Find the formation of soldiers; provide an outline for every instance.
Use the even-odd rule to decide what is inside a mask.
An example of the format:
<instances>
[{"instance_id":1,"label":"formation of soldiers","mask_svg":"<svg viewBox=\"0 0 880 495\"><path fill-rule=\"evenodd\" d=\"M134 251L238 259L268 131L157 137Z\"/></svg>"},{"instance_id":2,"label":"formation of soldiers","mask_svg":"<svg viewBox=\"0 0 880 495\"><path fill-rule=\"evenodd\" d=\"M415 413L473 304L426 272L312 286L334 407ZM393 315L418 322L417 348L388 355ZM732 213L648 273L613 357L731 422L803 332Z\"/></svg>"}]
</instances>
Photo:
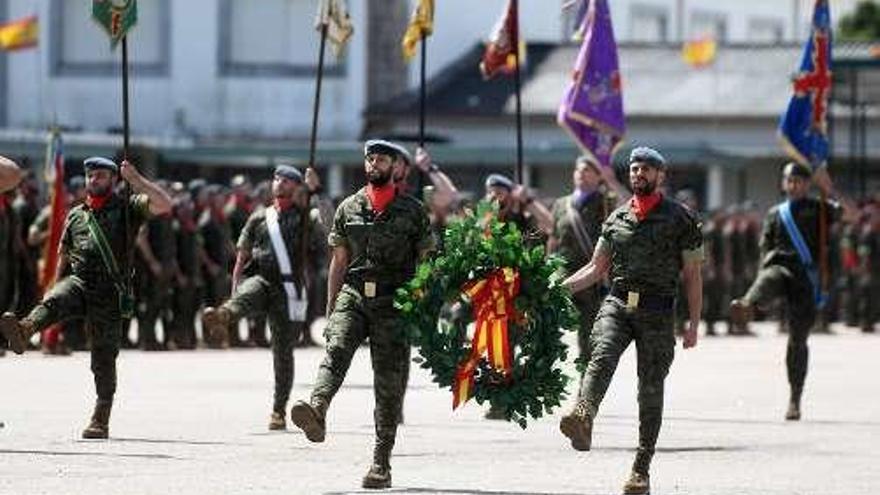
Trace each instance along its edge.
<instances>
[{"instance_id":1,"label":"formation of soldiers","mask_svg":"<svg viewBox=\"0 0 880 495\"><path fill-rule=\"evenodd\" d=\"M69 204L55 285L41 295L37 275L50 221L48 207L40 208L35 180L6 159L0 159L0 336L0 348L22 353L39 339L46 353L67 353L67 348L90 349L97 401L83 438L107 438L116 380L115 360L122 346L149 350L194 349L198 346L197 319L201 307L204 347L272 346L275 387L269 430L285 429L294 373L293 347L308 340L308 324L321 314L327 317L325 356L309 399L295 402L289 418L313 443L325 440L326 412L345 377L355 350L369 340L375 376L376 438L373 461L362 483L365 488L391 487L391 458L409 373L410 350L392 305L395 290L411 277L418 262L443 245L444 226L468 206L455 184L421 147L414 155L396 143L373 139L364 148L366 186L343 200L333 215L315 170L279 164L271 182L252 187L245 176L235 176L228 189L198 180L184 184L146 180L131 163L91 157L84 162L85 177L69 179ZM497 204L499 220L516 223L529 245L542 245L565 260L565 281L580 312L578 359L586 366L573 410L561 418L560 428L576 450L590 450L594 420L622 352L635 341L639 371L639 446L624 493L640 494L649 492L649 468L662 421L663 383L673 360L676 330L682 335L685 349L696 346L698 324L705 319L707 336L720 333L719 322L727 321L728 335L750 335L750 320L781 315L781 329L789 333L787 361L791 395L786 420L800 419L810 331L823 329L839 309L845 321L872 333L877 322L880 284L880 197L856 206L845 199L825 205L830 248L830 299L820 299L818 203L807 196L813 182L831 198L837 196L829 176L789 163L782 172L782 188L788 200L771 210L762 223L755 208L747 204L701 215L692 191L665 192L667 165L660 152L637 147L628 158L630 195L610 170L584 155L575 161L570 192L547 207L533 192L501 174L486 177L484 198ZM414 169L430 179L423 205L407 192ZM137 322L137 341L129 340L131 319ZM161 320L165 339L158 339L157 322ZM134 194L116 191L127 183ZM503 417L503 411L490 411L487 417ZM244 338L238 322L247 322Z\"/></svg>"}]
</instances>

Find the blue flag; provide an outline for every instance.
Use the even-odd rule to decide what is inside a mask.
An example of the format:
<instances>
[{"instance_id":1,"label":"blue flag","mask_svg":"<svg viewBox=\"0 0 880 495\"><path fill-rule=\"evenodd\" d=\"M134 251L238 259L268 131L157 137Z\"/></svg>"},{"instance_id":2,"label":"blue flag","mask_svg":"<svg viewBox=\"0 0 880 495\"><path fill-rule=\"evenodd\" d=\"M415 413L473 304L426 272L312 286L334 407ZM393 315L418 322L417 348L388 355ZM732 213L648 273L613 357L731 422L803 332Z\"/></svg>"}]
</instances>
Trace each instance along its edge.
<instances>
[{"instance_id":1,"label":"blue flag","mask_svg":"<svg viewBox=\"0 0 880 495\"><path fill-rule=\"evenodd\" d=\"M780 139L785 150L793 159L800 163L815 168L825 163L829 154L829 142L827 130L827 114L832 81L831 67L832 39L829 4L827 0L816 0L809 39L806 42L799 70L793 79L793 95L785 112L781 118L779 129Z\"/></svg>"}]
</instances>

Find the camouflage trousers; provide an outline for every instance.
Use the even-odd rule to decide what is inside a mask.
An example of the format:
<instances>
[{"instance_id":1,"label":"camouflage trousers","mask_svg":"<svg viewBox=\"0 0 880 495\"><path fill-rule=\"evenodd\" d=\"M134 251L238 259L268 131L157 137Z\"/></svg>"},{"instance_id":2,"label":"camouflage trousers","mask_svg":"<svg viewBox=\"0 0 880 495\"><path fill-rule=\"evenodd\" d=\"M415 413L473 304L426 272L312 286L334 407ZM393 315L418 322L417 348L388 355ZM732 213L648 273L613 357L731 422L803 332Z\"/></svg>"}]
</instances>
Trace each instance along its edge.
<instances>
[{"instance_id":1,"label":"camouflage trousers","mask_svg":"<svg viewBox=\"0 0 880 495\"><path fill-rule=\"evenodd\" d=\"M117 384L116 361L118 354L123 322L117 301L119 296L116 288L109 279L87 281L73 274L58 281L26 318L34 324L36 331L40 331L56 323L75 318L85 318L86 326L91 335L91 366L98 399L112 401L115 394Z\"/></svg>"},{"instance_id":2,"label":"camouflage trousers","mask_svg":"<svg viewBox=\"0 0 880 495\"><path fill-rule=\"evenodd\" d=\"M579 313L578 340L578 359L586 365L590 360L592 352L591 334L596 316L602 301L599 287L594 286L577 293L573 296L573 301Z\"/></svg>"},{"instance_id":3,"label":"camouflage trousers","mask_svg":"<svg viewBox=\"0 0 880 495\"><path fill-rule=\"evenodd\" d=\"M161 317L165 333L164 340L166 344L171 340L169 336L171 324L169 316L171 303L170 294L170 280L168 276L157 277L141 273L139 277L138 298L138 303L136 307L136 314L138 322L138 340L141 346L151 347L157 345L156 324Z\"/></svg>"},{"instance_id":4,"label":"camouflage trousers","mask_svg":"<svg viewBox=\"0 0 880 495\"><path fill-rule=\"evenodd\" d=\"M294 343L304 328L304 322L293 322L289 320L286 301L287 297L280 283L272 283L262 276L256 275L244 279L238 285L232 298L222 305L233 314L233 323L240 319L265 314L272 334L272 350L275 387L274 392L273 411L284 414L292 390L294 378ZM232 326L233 330L237 330L238 326L235 322Z\"/></svg>"},{"instance_id":5,"label":"camouflage trousers","mask_svg":"<svg viewBox=\"0 0 880 495\"><path fill-rule=\"evenodd\" d=\"M814 299L813 288L803 269L795 269L779 265L772 265L760 270L755 280L743 298L748 304L759 307L766 307L776 299L781 297L785 299L786 307L785 317L788 328L788 341L786 357L787 372L793 400L799 400L802 393L808 367L808 350L807 341L810 331L816 320L817 308Z\"/></svg>"},{"instance_id":6,"label":"camouflage trousers","mask_svg":"<svg viewBox=\"0 0 880 495\"><path fill-rule=\"evenodd\" d=\"M389 454L394 445L409 364L410 347L400 323L398 313L392 306L393 296L367 298L346 283L339 293L325 331L326 345L325 357L320 365L311 400L330 403L342 384L356 350L365 339L369 339L372 367L374 374L374 392L375 402L374 417L377 449Z\"/></svg>"},{"instance_id":7,"label":"camouflage trousers","mask_svg":"<svg viewBox=\"0 0 880 495\"><path fill-rule=\"evenodd\" d=\"M622 301L609 295L603 303L596 318L591 337L593 348L591 359L581 383L580 396L587 404L590 416L595 418L599 407L610 384L621 356L631 342L635 342L637 359L639 422L639 442L633 468L637 472L647 475L653 457L662 421L664 394L664 382L674 357L675 340L674 333L674 316L669 312L656 312L644 310L628 310Z\"/></svg>"},{"instance_id":8,"label":"camouflage trousers","mask_svg":"<svg viewBox=\"0 0 880 495\"><path fill-rule=\"evenodd\" d=\"M704 299L703 316L709 329L713 331L715 323L724 319L724 284L722 280L716 277L704 278L703 291Z\"/></svg>"}]
</instances>

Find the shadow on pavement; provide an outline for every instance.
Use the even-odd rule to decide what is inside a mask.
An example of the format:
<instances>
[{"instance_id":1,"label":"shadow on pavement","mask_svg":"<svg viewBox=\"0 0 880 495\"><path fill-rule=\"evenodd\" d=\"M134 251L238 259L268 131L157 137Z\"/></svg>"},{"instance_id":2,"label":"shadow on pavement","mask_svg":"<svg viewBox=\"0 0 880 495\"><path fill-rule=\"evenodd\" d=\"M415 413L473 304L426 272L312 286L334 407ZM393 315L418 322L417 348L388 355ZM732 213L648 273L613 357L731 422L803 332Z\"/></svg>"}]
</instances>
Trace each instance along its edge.
<instances>
[{"instance_id":1,"label":"shadow on pavement","mask_svg":"<svg viewBox=\"0 0 880 495\"><path fill-rule=\"evenodd\" d=\"M169 460L180 460L177 457L164 454L134 454L116 453L94 452L55 451L41 450L26 450L0 449L0 454L13 454L28 455L49 456L98 457L121 458L156 459Z\"/></svg>"},{"instance_id":2,"label":"shadow on pavement","mask_svg":"<svg viewBox=\"0 0 880 495\"><path fill-rule=\"evenodd\" d=\"M225 442L211 441L179 440L140 438L126 438L112 437L108 440L111 442L138 443L155 444L174 444L196 446L242 445L243 444ZM77 441L77 443L93 443L88 441Z\"/></svg>"},{"instance_id":3,"label":"shadow on pavement","mask_svg":"<svg viewBox=\"0 0 880 495\"><path fill-rule=\"evenodd\" d=\"M555 492L523 492L501 491L478 490L458 489L424 488L408 487L410 488L393 488L382 492L388 493L396 493L418 495L580 495L582 494ZM323 495L347 495L376 493L376 490L364 490L360 491L327 492Z\"/></svg>"}]
</instances>

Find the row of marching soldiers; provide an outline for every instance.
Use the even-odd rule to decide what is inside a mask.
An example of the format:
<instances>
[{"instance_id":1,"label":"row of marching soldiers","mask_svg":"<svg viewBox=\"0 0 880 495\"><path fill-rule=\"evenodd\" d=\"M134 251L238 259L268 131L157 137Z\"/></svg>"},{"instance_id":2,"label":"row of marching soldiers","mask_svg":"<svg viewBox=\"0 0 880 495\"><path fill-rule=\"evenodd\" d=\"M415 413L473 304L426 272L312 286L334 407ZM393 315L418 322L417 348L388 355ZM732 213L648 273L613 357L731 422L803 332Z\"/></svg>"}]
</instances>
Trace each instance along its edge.
<instances>
[{"instance_id":1,"label":"row of marching soldiers","mask_svg":"<svg viewBox=\"0 0 880 495\"><path fill-rule=\"evenodd\" d=\"M391 486L390 464L409 368L409 349L391 303L395 290L413 274L417 262L442 245L445 225L462 208L461 193L425 150L419 148L413 157L404 147L384 141L368 141L363 148L366 186L344 200L329 223L310 205L321 186L316 173L281 164L273 173L271 206L253 211L242 228L229 284L233 215L226 215L227 200L212 186L163 185L144 178L131 163L92 157L84 162L87 194L83 205L70 210L61 242L60 278L23 319L10 310L0 315L0 331L14 352L23 353L34 334L76 314L90 321L92 368L98 400L83 438L107 438L116 381L116 360L122 323L139 306L139 335L144 348L157 348L152 324L163 312L142 296L137 305L127 289L128 252L137 251L141 286L166 294L173 283L189 290L188 301L197 300L198 276L207 302L203 318L209 345L237 342L236 319L264 314L272 321L275 392L269 429L286 429L286 408L293 382L293 336L302 335L310 308L322 306L307 289L325 286L315 274L323 248L332 247L327 280L327 345L309 401L296 401L288 416L310 442L323 442L326 432L326 411L343 381L357 346L369 338L375 376L376 440L373 463L362 483L367 489ZM620 354L632 338L646 338L627 334L633 321L662 321L663 337L662 348L639 348L640 446L625 493L648 493L648 471L662 415L662 382L671 363L671 353L651 357L651 352L669 351L665 331L676 299L694 301L683 340L686 349L696 346L702 288L708 301L722 293L711 322L722 319L724 286L729 283L730 317L744 334L750 321L773 300L785 300L790 328L786 362L792 393L785 419L800 420L802 394L807 371L807 337L821 299L814 264L803 259L817 256L820 203L828 212L828 225L847 223L838 237L850 250L837 256L847 268L863 270L849 297L860 298L867 330L875 323L870 302L878 300L877 259L880 248L880 211L876 202L865 203L861 211L847 198L821 203L808 196L813 184L832 198L836 193L827 172L789 163L782 170L782 188L788 198L765 217L758 243L762 256L759 266L754 260L755 217L738 210L725 219L714 213L701 231L696 208L683 193L674 200L663 189L669 172L665 160L657 150L639 147L629 157L629 184L636 195L628 200L613 171L581 156L574 164L570 193L547 207L530 190L499 174L486 177L486 199L496 203L498 219L518 225L527 244L544 245L563 258L568 276L562 285L570 290L581 315L578 337L580 357L589 363L575 407L559 423L575 450L590 450L592 421ZM181 347L193 347L196 304L183 303L187 322L169 325L168 339ZM432 182L428 210L406 193L406 179L415 168ZM0 193L18 179L15 165L0 160ZM128 197L113 192L121 177L136 193ZM674 297L677 277L685 279L688 297ZM19 235L1 260L8 263L22 243ZM737 264L737 257L752 261L756 274ZM612 285L603 289L601 282L611 266ZM7 232L21 232L16 223L5 222ZM616 308L611 314L600 313L600 305ZM172 235L186 232L189 241ZM489 411L508 418L508 411ZM244 200L233 193L233 205ZM701 285L703 268L708 284ZM656 260L652 253L669 255Z\"/></svg>"},{"instance_id":2,"label":"row of marching soldiers","mask_svg":"<svg viewBox=\"0 0 880 495\"><path fill-rule=\"evenodd\" d=\"M156 184L171 198L171 211L148 218L135 238L134 250L133 317L124 323L120 347L153 351L197 348L199 340L196 322L200 307L218 305L229 297L236 250L236 243L249 216L271 202L271 183L267 180L254 185L245 175L237 175L225 186L196 179L186 183L157 180ZM18 187L0 195L0 312L11 311L20 317L26 316L40 300L39 279L50 228L50 207L40 200L39 186L33 174L26 170ZM83 319L74 319L46 330L28 344L32 347L40 345L45 354L68 355L73 351L87 350L90 346L90 338ZM270 347L270 340L265 318L256 317L229 332L229 339L222 341L212 341L206 336L203 341L205 347ZM73 176L66 181L66 211L86 201L86 185L84 176ZM326 276L325 250L317 250L311 258L311 271L319 278ZM296 345L312 344L309 332L303 332ZM316 200L313 214L327 210L328 205ZM322 299L321 291L316 291L312 299L319 303ZM309 313L309 323L314 319L316 310ZM0 357L6 352L4 343L0 347Z\"/></svg>"}]
</instances>

